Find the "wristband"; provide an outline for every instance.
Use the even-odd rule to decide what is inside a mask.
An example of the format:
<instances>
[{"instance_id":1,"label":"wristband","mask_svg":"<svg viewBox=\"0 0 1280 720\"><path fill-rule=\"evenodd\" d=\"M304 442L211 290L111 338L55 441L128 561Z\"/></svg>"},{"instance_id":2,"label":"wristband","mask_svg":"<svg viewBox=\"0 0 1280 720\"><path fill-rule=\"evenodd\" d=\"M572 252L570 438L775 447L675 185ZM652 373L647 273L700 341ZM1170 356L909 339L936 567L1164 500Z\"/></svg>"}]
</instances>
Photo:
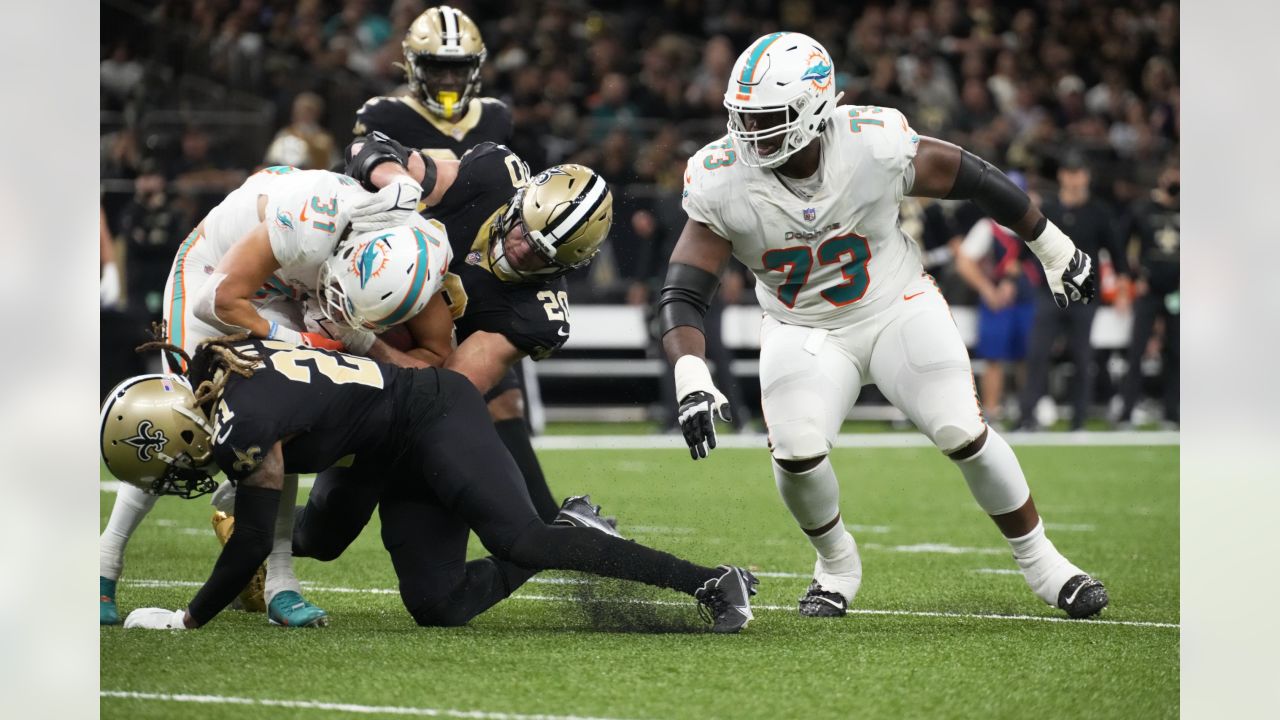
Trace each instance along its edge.
<instances>
[{"instance_id":1,"label":"wristband","mask_svg":"<svg viewBox=\"0 0 1280 720\"><path fill-rule=\"evenodd\" d=\"M302 334L297 331L290 328L279 325L279 323L274 321L270 323L270 329L267 336L270 339L277 340L291 344L300 346L305 344Z\"/></svg>"},{"instance_id":2,"label":"wristband","mask_svg":"<svg viewBox=\"0 0 1280 720\"><path fill-rule=\"evenodd\" d=\"M694 392L703 391L715 394L715 387L705 360L694 355L689 354L679 357L674 366L674 378L676 389L676 402L683 402L684 398Z\"/></svg>"},{"instance_id":3,"label":"wristband","mask_svg":"<svg viewBox=\"0 0 1280 720\"><path fill-rule=\"evenodd\" d=\"M1056 268L1065 267L1070 261L1077 248L1067 235L1051 222L1046 221L1044 230L1033 240L1026 243L1028 247L1039 259L1045 268Z\"/></svg>"}]
</instances>

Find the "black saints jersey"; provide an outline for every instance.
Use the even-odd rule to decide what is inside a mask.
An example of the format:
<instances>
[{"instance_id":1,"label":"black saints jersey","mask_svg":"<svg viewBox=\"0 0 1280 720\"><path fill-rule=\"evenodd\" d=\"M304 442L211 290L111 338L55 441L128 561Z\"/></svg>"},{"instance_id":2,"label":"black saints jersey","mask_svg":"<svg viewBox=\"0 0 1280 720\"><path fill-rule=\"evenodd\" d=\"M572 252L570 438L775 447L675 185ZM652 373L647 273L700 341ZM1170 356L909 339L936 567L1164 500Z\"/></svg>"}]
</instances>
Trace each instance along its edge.
<instances>
[{"instance_id":1,"label":"black saints jersey","mask_svg":"<svg viewBox=\"0 0 1280 720\"><path fill-rule=\"evenodd\" d=\"M1152 200L1138 207L1135 212L1135 230L1140 242L1139 261L1143 274L1153 293L1168 294L1180 288L1180 209L1178 205L1169 206Z\"/></svg>"},{"instance_id":2,"label":"black saints jersey","mask_svg":"<svg viewBox=\"0 0 1280 720\"><path fill-rule=\"evenodd\" d=\"M283 451L285 473L312 473L324 470L351 456L392 456L399 452L409 433L396 429L406 427L404 402L399 401L416 382L415 373L430 372L405 369L354 356L275 341L251 339L234 347L239 350L263 358L251 377L231 376L211 414L214 434L213 454L217 463L230 479L239 480L252 473L277 441L284 440Z\"/></svg>"},{"instance_id":3,"label":"black saints jersey","mask_svg":"<svg viewBox=\"0 0 1280 720\"><path fill-rule=\"evenodd\" d=\"M446 121L431 113L415 97L401 97L377 97L370 100L357 112L353 134L361 136L373 131L380 131L407 147L424 149L431 157L455 160L480 142L509 143L513 133L512 111L501 101L493 98L472 98L465 114L455 122Z\"/></svg>"},{"instance_id":4,"label":"black saints jersey","mask_svg":"<svg viewBox=\"0 0 1280 720\"><path fill-rule=\"evenodd\" d=\"M457 177L439 203L426 211L425 216L444 222L454 254L442 291L453 315L459 343L477 330L503 335L517 348L537 361L549 356L567 340L570 331L567 286L563 277L548 282L514 283L501 281L490 269L488 251L493 223L507 208L516 190L528 181L528 169L520 159L506 147L489 142L478 145L462 157Z\"/></svg>"}]
</instances>

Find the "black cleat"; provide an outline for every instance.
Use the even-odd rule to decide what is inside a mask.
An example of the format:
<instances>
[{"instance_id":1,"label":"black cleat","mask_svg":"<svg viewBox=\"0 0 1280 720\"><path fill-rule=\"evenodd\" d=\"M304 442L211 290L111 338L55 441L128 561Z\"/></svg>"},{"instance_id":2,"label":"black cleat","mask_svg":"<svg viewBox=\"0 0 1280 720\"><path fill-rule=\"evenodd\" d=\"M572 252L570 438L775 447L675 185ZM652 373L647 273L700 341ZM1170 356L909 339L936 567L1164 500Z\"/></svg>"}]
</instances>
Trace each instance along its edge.
<instances>
[{"instance_id":1,"label":"black cleat","mask_svg":"<svg viewBox=\"0 0 1280 720\"><path fill-rule=\"evenodd\" d=\"M810 617L842 617L846 615L848 606L847 600L840 593L824 590L815 578L808 588L805 595L799 599L799 612L801 616Z\"/></svg>"},{"instance_id":2,"label":"black cleat","mask_svg":"<svg viewBox=\"0 0 1280 720\"><path fill-rule=\"evenodd\" d=\"M1109 599L1104 585L1099 581L1086 574L1081 574L1073 577L1067 581L1059 593L1057 605L1071 617L1077 619L1088 618L1098 614L1108 605Z\"/></svg>"},{"instance_id":3,"label":"black cleat","mask_svg":"<svg viewBox=\"0 0 1280 720\"><path fill-rule=\"evenodd\" d=\"M743 568L721 565L722 574L709 580L694 593L699 605L699 610L705 620L712 624L712 632L736 633L746 626L753 618L749 598L757 593L756 587L759 581L753 574Z\"/></svg>"},{"instance_id":4,"label":"black cleat","mask_svg":"<svg viewBox=\"0 0 1280 720\"><path fill-rule=\"evenodd\" d=\"M618 538L622 537L616 529L616 520L612 523L600 516L600 506L592 505L589 495L569 497L565 500L553 523L561 525L595 529Z\"/></svg>"}]
</instances>

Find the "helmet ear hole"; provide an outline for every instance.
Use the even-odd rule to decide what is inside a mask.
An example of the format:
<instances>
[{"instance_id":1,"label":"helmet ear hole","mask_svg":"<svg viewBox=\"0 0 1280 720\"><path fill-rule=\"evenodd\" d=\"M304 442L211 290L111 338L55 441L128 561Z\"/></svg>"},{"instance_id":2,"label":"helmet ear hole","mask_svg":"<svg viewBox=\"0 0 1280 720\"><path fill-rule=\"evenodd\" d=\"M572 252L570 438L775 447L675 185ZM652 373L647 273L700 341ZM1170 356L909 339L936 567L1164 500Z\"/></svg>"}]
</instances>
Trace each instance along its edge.
<instances>
[{"instance_id":1,"label":"helmet ear hole","mask_svg":"<svg viewBox=\"0 0 1280 720\"><path fill-rule=\"evenodd\" d=\"M180 436L185 443L190 444L194 441L195 437L194 433L190 430L183 430L180 434Z\"/></svg>"}]
</instances>

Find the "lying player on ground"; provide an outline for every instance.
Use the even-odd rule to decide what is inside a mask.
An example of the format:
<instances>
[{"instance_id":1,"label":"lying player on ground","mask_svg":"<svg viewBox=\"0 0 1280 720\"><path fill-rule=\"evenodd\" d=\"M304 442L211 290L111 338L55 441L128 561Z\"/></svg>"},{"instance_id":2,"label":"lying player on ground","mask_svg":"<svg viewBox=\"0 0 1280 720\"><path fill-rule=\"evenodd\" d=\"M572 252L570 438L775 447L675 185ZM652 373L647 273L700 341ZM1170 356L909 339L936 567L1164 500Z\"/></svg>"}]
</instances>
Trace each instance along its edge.
<instances>
[{"instance_id":1,"label":"lying player on ground","mask_svg":"<svg viewBox=\"0 0 1280 720\"><path fill-rule=\"evenodd\" d=\"M784 502L818 553L813 581L800 602L800 613L811 616L843 616L859 588L863 571L856 544L842 522L837 479L827 454L862 385L872 383L957 465L978 504L990 515L1011 545L1014 558L1036 596L1076 618L1097 614L1109 602L1103 585L1070 562L1047 539L1021 467L1010 446L984 421L976 401L968 353L936 283L922 271L918 245L902 232L897 219L903 195L972 200L995 220L1023 237L1044 265L1048 284L1059 306L1093 299L1092 260L1034 207L1025 193L991 165L954 145L915 134L897 109L838 105L831 56L813 38L779 31L756 40L737 60L725 94L729 136L704 148L688 160L683 203L689 219L675 247L659 304L664 348L674 365L682 430L695 461L715 446L713 413L725 420L729 408L705 367L702 319L730 255L736 257L758 277L757 296L763 310L760 379L775 479Z\"/></svg>"},{"instance_id":2,"label":"lying player on ground","mask_svg":"<svg viewBox=\"0 0 1280 720\"><path fill-rule=\"evenodd\" d=\"M191 352L201 340L241 329L294 344L340 348L331 338L305 332L301 301L315 292L322 263L331 256L340 240L361 248L365 267L374 268L349 297L374 327L383 327L420 314L440 283L440 271L449 261L449 247L442 227L408 214L387 214L399 202L415 208L421 192L408 181L372 197L344 175L274 166L254 175L208 214L179 248L165 291L164 318L170 343ZM127 541L162 493L190 498L213 490L212 479L198 485L178 482L144 490L122 485L100 543L100 623L119 623L115 597ZM265 587L256 582L258 597L247 597L248 609L268 610L270 621L291 626L322 624L326 613L302 599L290 557L293 503L282 507L280 531L267 568ZM394 351L374 342L372 332L345 333L358 351L394 359ZM447 337L439 345L417 351L437 361L450 351ZM182 359L168 354L163 362L173 373L182 371ZM448 312L441 299L435 305L447 323ZM285 485L288 493L296 492L294 477ZM402 225L389 228L392 216Z\"/></svg>"},{"instance_id":3,"label":"lying player on ground","mask_svg":"<svg viewBox=\"0 0 1280 720\"><path fill-rule=\"evenodd\" d=\"M376 462L403 487L418 486L411 497L389 505L390 532L408 533L389 543L406 606L422 624L459 624L506 597L537 570L554 569L581 571L673 589L696 597L717 632L737 632L752 619L749 600L758 582L748 571L734 567L706 568L592 528L547 525L537 517L516 467L494 431L479 393L463 376L445 369L408 369L353 356L269 340L251 340L243 335L204 341L187 363L189 384L180 378L152 375L129 379L112 391L103 407L100 441L104 459L118 479L146 487L158 481L198 482L221 469L238 487L235 499L236 530L224 547L209 577L186 610L141 609L131 612L124 626L174 630L203 626L228 605L272 550L272 537L285 473L320 472L348 457ZM473 528L493 557L465 563L467 528ZM435 522L447 524L451 537L441 546L414 543ZM143 346L185 355L181 349L161 342ZM451 564L452 571L417 571ZM418 587L425 577L443 586ZM446 539L437 529L432 541Z\"/></svg>"}]
</instances>

